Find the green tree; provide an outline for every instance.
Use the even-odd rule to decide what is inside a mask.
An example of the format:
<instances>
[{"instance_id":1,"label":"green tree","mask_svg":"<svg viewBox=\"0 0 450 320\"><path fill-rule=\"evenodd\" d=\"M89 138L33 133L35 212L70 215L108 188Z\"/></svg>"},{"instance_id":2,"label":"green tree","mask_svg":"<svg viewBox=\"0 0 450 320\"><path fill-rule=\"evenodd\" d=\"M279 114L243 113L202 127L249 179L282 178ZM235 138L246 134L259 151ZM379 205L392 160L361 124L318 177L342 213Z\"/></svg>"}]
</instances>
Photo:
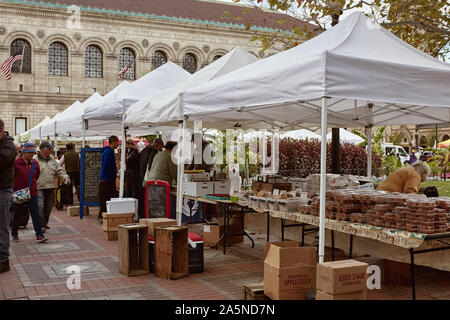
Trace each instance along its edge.
<instances>
[{"instance_id":1,"label":"green tree","mask_svg":"<svg viewBox=\"0 0 450 320\"><path fill-rule=\"evenodd\" d=\"M338 23L341 16L344 12L357 8L361 9L368 16L409 44L435 57L440 57L445 60L445 56L450 52L449 40L450 36L450 6L448 0L265 0L232 0L236 2L244 2L262 10L266 7L288 14L308 23L302 27L296 26L292 27L292 34L288 36L283 32L269 34L256 31L254 40L260 40L264 50L281 44L284 49L296 46L300 43L313 37L326 29L329 24L334 25ZM249 9L245 9L242 14L246 14ZM279 23L283 24L284 20L280 18ZM247 30L251 25L247 24Z\"/></svg>"},{"instance_id":2,"label":"green tree","mask_svg":"<svg viewBox=\"0 0 450 320\"><path fill-rule=\"evenodd\" d=\"M386 128L386 126L382 126L378 128L377 132L373 135L372 140L372 147L373 151L377 153L379 155L383 155L383 151L381 145L383 134ZM365 148L367 146L368 142L367 136L363 133L355 129L352 129L352 133L353 133L359 136L365 140L358 145Z\"/></svg>"},{"instance_id":3,"label":"green tree","mask_svg":"<svg viewBox=\"0 0 450 320\"><path fill-rule=\"evenodd\" d=\"M387 138L389 142L394 144L395 145L399 145L403 140L403 134L401 133L395 133Z\"/></svg>"}]
</instances>

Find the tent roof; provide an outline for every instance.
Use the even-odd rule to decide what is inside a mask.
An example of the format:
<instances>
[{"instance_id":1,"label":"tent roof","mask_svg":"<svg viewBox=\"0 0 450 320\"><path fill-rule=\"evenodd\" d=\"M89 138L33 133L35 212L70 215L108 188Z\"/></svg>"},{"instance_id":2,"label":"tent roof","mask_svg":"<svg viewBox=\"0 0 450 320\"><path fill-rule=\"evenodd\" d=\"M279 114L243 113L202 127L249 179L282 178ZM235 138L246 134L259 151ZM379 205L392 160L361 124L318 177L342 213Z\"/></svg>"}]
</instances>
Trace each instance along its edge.
<instances>
[{"instance_id":1,"label":"tent roof","mask_svg":"<svg viewBox=\"0 0 450 320\"><path fill-rule=\"evenodd\" d=\"M181 67L171 62L168 62L128 85L115 89L114 93L105 95L100 105L87 107L85 114L85 119L88 119L88 131L92 131L101 132L105 134L109 134L118 133L118 128L120 128L122 121L122 114L133 104L142 99L153 96L183 80L191 75ZM155 130L145 128L131 128L134 134L150 132Z\"/></svg>"},{"instance_id":2,"label":"tent roof","mask_svg":"<svg viewBox=\"0 0 450 320\"><path fill-rule=\"evenodd\" d=\"M450 91L447 86L450 81L450 66L431 57L407 44L372 21L361 13L354 13L346 19L322 34L296 47L246 66L186 91L183 100L184 115L191 120L207 119L215 122L238 121L242 123L256 123L264 121L285 130L300 123L305 124L320 123L321 106L319 100L329 96L328 115L328 123L333 126L344 126L389 125L413 123L450 122ZM181 118L172 114L163 114L157 121L165 122ZM370 114L367 106L368 102L373 102L374 106Z\"/></svg>"},{"instance_id":3,"label":"tent roof","mask_svg":"<svg viewBox=\"0 0 450 320\"><path fill-rule=\"evenodd\" d=\"M70 114L74 109L81 108L82 104L81 102L77 100L73 104L63 111L57 114L47 123L42 126L41 133L42 136L54 136L55 134L55 122L57 126L58 121L64 119L68 116L70 116Z\"/></svg>"},{"instance_id":4,"label":"tent roof","mask_svg":"<svg viewBox=\"0 0 450 320\"><path fill-rule=\"evenodd\" d=\"M91 119L99 119L103 118L111 113L106 113L102 106L107 105L115 101L117 96L126 91L131 84L127 81L122 81L122 82L106 94L103 97L100 105L95 103L90 105L87 105L84 111L84 119L88 120Z\"/></svg>"},{"instance_id":5,"label":"tent roof","mask_svg":"<svg viewBox=\"0 0 450 320\"><path fill-rule=\"evenodd\" d=\"M357 135L342 128L340 128L339 131L339 140L345 142L351 143L354 144L358 144L364 142L364 139ZM327 140L331 140L332 138L332 134L331 131L328 135L327 133Z\"/></svg>"},{"instance_id":6,"label":"tent roof","mask_svg":"<svg viewBox=\"0 0 450 320\"><path fill-rule=\"evenodd\" d=\"M191 76L162 92L156 96L150 96L141 100L130 107L126 114L126 123L131 126L135 125L156 123L161 122L168 118L174 118L178 116L179 112L178 103L179 95L190 89L222 76L235 70L254 62L258 59L243 49L237 47L222 57L195 73Z\"/></svg>"}]
</instances>

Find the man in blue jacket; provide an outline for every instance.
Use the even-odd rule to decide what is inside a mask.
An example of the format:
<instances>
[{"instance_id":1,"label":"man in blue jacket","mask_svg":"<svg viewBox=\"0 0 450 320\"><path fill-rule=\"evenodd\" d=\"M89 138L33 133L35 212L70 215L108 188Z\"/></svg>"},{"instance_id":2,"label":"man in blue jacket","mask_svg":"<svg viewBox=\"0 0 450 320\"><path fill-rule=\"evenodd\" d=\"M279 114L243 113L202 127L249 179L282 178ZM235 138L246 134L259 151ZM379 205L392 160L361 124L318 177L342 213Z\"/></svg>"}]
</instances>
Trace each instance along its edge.
<instances>
[{"instance_id":1,"label":"man in blue jacket","mask_svg":"<svg viewBox=\"0 0 450 320\"><path fill-rule=\"evenodd\" d=\"M99 195L100 209L98 217L98 221L102 222L102 213L107 211L106 206L106 202L112 198L117 196L116 187L116 182L117 172L116 161L115 157L114 150L118 148L119 144L119 140L117 136L110 136L109 139L109 146L105 147L103 150L101 158L101 171L100 176Z\"/></svg>"}]
</instances>

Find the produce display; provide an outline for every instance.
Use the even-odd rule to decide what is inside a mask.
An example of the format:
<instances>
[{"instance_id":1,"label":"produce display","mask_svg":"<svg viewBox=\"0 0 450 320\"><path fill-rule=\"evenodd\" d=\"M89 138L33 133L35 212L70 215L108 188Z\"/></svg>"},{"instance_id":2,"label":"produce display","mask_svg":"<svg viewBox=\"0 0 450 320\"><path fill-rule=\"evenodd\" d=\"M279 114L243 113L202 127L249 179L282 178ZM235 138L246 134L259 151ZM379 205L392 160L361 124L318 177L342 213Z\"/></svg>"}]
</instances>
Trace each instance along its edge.
<instances>
[{"instance_id":1,"label":"produce display","mask_svg":"<svg viewBox=\"0 0 450 320\"><path fill-rule=\"evenodd\" d=\"M383 191L363 190L335 190L326 192L326 210L325 214L326 218L367 224L379 227L402 230L419 233L429 234L445 232L450 229L450 198L428 198L423 195L395 193L392 193ZM320 199L317 197L312 199L311 205L301 205L299 209L300 213L304 214L319 215L320 207Z\"/></svg>"}]
</instances>

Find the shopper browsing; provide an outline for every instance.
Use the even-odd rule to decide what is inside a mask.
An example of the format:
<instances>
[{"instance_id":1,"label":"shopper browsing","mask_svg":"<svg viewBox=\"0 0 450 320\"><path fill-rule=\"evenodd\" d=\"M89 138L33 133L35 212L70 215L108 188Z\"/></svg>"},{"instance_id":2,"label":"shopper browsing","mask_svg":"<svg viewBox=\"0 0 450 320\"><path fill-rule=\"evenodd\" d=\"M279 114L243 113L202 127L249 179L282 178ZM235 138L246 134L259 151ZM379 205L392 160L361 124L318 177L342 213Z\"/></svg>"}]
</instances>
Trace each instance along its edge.
<instances>
[{"instance_id":1,"label":"shopper browsing","mask_svg":"<svg viewBox=\"0 0 450 320\"><path fill-rule=\"evenodd\" d=\"M109 146L103 148L101 159L101 170L100 177L99 194L100 210L98 216L98 220L102 223L102 216L103 212L107 212L106 206L106 202L115 197L117 192L116 187L117 170L116 161L115 157L114 150L118 148L119 144L119 140L117 136L110 136L109 139Z\"/></svg>"},{"instance_id":2,"label":"shopper browsing","mask_svg":"<svg viewBox=\"0 0 450 320\"><path fill-rule=\"evenodd\" d=\"M40 169L38 161L33 158L36 153L35 144L28 142L23 145L21 152L21 156L15 160L15 169L14 192L28 188L30 195L30 199L24 202L26 209L28 209L31 215L35 234L38 242L44 242L48 240L43 234L41 226L41 219L39 213L39 207L38 194L37 181L40 175ZM19 241L18 232L19 223L18 210L19 203L14 203L14 213L12 221L12 241Z\"/></svg>"}]
</instances>

